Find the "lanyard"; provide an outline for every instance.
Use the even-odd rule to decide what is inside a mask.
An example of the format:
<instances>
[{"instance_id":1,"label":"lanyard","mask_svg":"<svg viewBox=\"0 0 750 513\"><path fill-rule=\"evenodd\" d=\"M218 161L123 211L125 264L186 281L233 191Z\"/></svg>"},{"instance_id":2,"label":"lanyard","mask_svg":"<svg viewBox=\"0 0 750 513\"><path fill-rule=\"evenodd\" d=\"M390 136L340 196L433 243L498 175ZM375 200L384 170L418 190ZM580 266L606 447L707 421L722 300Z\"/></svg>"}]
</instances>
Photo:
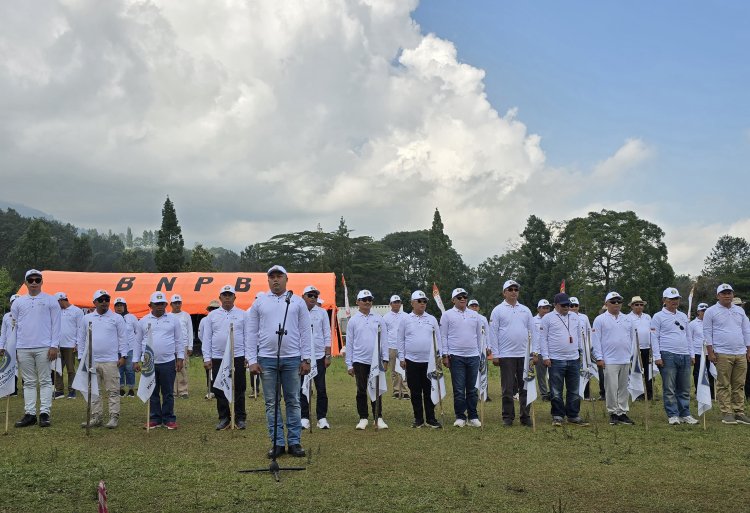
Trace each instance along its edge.
<instances>
[{"instance_id":1,"label":"lanyard","mask_svg":"<svg viewBox=\"0 0 750 513\"><path fill-rule=\"evenodd\" d=\"M565 326L567 331L568 331L569 337L569 343L573 344L573 339L569 329L570 323L570 318L568 315L568 322L563 321L562 316L560 316L558 312L556 314L561 323Z\"/></svg>"}]
</instances>

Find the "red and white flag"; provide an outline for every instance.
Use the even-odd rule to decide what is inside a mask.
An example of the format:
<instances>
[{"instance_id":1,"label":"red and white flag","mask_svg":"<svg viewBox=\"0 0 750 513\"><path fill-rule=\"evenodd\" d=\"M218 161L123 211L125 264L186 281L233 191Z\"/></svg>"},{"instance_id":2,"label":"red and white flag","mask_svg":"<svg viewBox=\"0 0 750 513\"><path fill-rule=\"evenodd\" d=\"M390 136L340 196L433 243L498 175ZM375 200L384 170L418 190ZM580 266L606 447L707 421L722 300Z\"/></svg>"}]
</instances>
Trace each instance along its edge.
<instances>
[{"instance_id":1,"label":"red and white flag","mask_svg":"<svg viewBox=\"0 0 750 513\"><path fill-rule=\"evenodd\" d=\"M436 303L438 307L442 313L445 313L445 308L441 298L439 290L435 283L433 283L433 296Z\"/></svg>"},{"instance_id":2,"label":"red and white flag","mask_svg":"<svg viewBox=\"0 0 750 513\"><path fill-rule=\"evenodd\" d=\"M342 284L344 288L344 300L345 314L347 318L351 318L351 312L348 294L348 291L343 273L342 274Z\"/></svg>"}]
</instances>

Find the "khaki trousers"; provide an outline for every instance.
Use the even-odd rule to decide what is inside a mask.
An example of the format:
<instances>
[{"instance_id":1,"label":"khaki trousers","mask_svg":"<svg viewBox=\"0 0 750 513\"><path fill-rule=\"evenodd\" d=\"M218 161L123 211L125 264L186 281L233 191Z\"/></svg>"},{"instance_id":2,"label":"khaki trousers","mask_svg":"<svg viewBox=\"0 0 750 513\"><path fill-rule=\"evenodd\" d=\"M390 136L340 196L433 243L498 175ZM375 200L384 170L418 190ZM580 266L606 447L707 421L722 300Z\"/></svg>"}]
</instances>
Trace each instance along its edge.
<instances>
[{"instance_id":1,"label":"khaki trousers","mask_svg":"<svg viewBox=\"0 0 750 513\"><path fill-rule=\"evenodd\" d=\"M189 357L186 356L183 361L183 366L181 371L177 372L174 385L174 395L177 397L184 396L188 396L188 365Z\"/></svg>"},{"instance_id":2,"label":"khaki trousers","mask_svg":"<svg viewBox=\"0 0 750 513\"><path fill-rule=\"evenodd\" d=\"M400 365L398 358L398 349L389 349L389 368L391 376L393 396L399 396L408 395L409 391L407 385L404 381L400 373L395 370L395 365Z\"/></svg>"},{"instance_id":3,"label":"khaki trousers","mask_svg":"<svg viewBox=\"0 0 750 513\"><path fill-rule=\"evenodd\" d=\"M724 414L739 414L744 413L744 387L748 364L747 359L745 354L738 355L724 354L716 353L716 366L717 370L716 389L716 397L719 404L720 411Z\"/></svg>"},{"instance_id":4,"label":"khaki trousers","mask_svg":"<svg viewBox=\"0 0 750 513\"><path fill-rule=\"evenodd\" d=\"M629 411L628 394L628 381L630 364L606 364L604 370L606 406L609 414L613 414L620 415L625 414Z\"/></svg>"},{"instance_id":5,"label":"khaki trousers","mask_svg":"<svg viewBox=\"0 0 750 513\"><path fill-rule=\"evenodd\" d=\"M106 394L108 397L108 407L110 417L115 415L119 417L120 409L119 382L120 381L119 370L117 366L117 362L96 362L96 371L98 380L99 394L98 396L92 394L92 415L96 415L101 416L103 412L101 398Z\"/></svg>"}]
</instances>

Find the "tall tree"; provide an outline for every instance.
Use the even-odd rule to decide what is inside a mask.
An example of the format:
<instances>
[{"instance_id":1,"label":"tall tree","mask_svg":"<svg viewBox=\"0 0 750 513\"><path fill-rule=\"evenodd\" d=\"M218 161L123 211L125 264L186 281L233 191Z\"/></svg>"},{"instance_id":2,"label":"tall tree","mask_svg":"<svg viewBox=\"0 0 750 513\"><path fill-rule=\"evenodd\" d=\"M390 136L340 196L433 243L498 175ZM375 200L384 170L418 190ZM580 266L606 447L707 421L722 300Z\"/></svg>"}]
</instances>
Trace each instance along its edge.
<instances>
[{"instance_id":1,"label":"tall tree","mask_svg":"<svg viewBox=\"0 0 750 513\"><path fill-rule=\"evenodd\" d=\"M428 287L434 283L439 287L444 304L450 305L450 292L457 287L469 287L469 268L464 263L461 257L452 246L451 239L444 232L444 228L439 211L436 209L433 218L433 222L428 234L428 258L429 264ZM432 313L437 311L432 302L428 308Z\"/></svg>"},{"instance_id":2,"label":"tall tree","mask_svg":"<svg viewBox=\"0 0 750 513\"><path fill-rule=\"evenodd\" d=\"M184 242L174 206L169 197L167 197L162 210L162 223L157 238L157 248L155 254L155 259L158 272L179 272L183 269L184 261Z\"/></svg>"},{"instance_id":3,"label":"tall tree","mask_svg":"<svg viewBox=\"0 0 750 513\"><path fill-rule=\"evenodd\" d=\"M482 309L485 313L490 313L493 307L503 301L502 292L502 285L506 279L513 279L521 273L521 255L520 250L516 249L507 252L502 255L497 255L488 258L477 266L475 274L475 281L472 293L472 297L479 301ZM522 283L521 291L525 288Z\"/></svg>"},{"instance_id":4,"label":"tall tree","mask_svg":"<svg viewBox=\"0 0 750 513\"><path fill-rule=\"evenodd\" d=\"M257 242L256 244L252 244L245 247L240 254L239 265L241 271L248 272L262 272L268 268L263 269L263 264L260 260L260 254L259 245Z\"/></svg>"},{"instance_id":5,"label":"tall tree","mask_svg":"<svg viewBox=\"0 0 750 513\"><path fill-rule=\"evenodd\" d=\"M128 226L127 229L125 239L125 247L128 249L132 249L134 246L134 240L132 230L130 226Z\"/></svg>"},{"instance_id":6,"label":"tall tree","mask_svg":"<svg viewBox=\"0 0 750 513\"><path fill-rule=\"evenodd\" d=\"M15 281L21 282L25 271L31 268L42 270L55 268L58 261L57 245L54 240L47 222L40 219L34 219L20 238L9 255L9 259L13 264L11 275Z\"/></svg>"},{"instance_id":7,"label":"tall tree","mask_svg":"<svg viewBox=\"0 0 750 513\"><path fill-rule=\"evenodd\" d=\"M702 271L704 275L730 281L732 277L750 265L750 245L747 240L741 237L736 237L728 235L722 235L717 241L714 247L704 261L704 267Z\"/></svg>"},{"instance_id":8,"label":"tall tree","mask_svg":"<svg viewBox=\"0 0 750 513\"><path fill-rule=\"evenodd\" d=\"M428 282L429 264L428 256L429 252L429 234L427 230L417 230L419 231L397 232L386 235L381 242L390 250L392 257L392 263L398 271L400 280L406 290L411 291L418 289L427 289Z\"/></svg>"},{"instance_id":9,"label":"tall tree","mask_svg":"<svg viewBox=\"0 0 750 513\"><path fill-rule=\"evenodd\" d=\"M188 265L188 271L195 272L214 272L215 268L213 264L214 258L212 254L200 244L196 244L192 252L190 262Z\"/></svg>"},{"instance_id":10,"label":"tall tree","mask_svg":"<svg viewBox=\"0 0 750 513\"><path fill-rule=\"evenodd\" d=\"M68 262L68 266L71 270L79 272L84 272L88 270L92 262L93 255L90 238L87 234L81 234L75 238L71 254Z\"/></svg>"},{"instance_id":11,"label":"tall tree","mask_svg":"<svg viewBox=\"0 0 750 513\"><path fill-rule=\"evenodd\" d=\"M541 298L551 299L558 286L553 282L553 270L555 262L555 255L551 229L538 217L533 215L528 218L526 226L521 235L522 242L518 250L519 275L515 278L521 283L520 299L522 303L533 306Z\"/></svg>"}]
</instances>

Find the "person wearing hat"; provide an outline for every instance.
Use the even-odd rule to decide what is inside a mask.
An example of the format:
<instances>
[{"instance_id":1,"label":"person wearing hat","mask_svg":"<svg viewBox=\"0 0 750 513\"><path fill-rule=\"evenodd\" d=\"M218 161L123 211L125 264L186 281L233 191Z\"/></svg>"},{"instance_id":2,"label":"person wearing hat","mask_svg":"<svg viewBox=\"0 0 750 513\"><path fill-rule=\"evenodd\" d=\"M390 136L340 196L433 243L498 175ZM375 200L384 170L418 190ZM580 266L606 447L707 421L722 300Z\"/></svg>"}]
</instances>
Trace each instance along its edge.
<instances>
[{"instance_id":1,"label":"person wearing hat","mask_svg":"<svg viewBox=\"0 0 750 513\"><path fill-rule=\"evenodd\" d=\"M105 427L113 429L118 426L120 413L119 374L119 368L125 365L129 344L127 328L124 318L110 310L110 295L106 290L100 289L93 293L94 310L84 316L79 326L77 341L77 351L81 358L87 358L88 350L88 327L91 323L91 356L96 368L96 373L100 395L91 395L91 414L90 423L82 422L81 428L102 426L102 418L103 410L101 398L103 391L107 390L109 419Z\"/></svg>"},{"instance_id":2,"label":"person wearing hat","mask_svg":"<svg viewBox=\"0 0 750 513\"><path fill-rule=\"evenodd\" d=\"M400 296L396 295L392 295L389 302L390 310L383 317L383 321L386 327L389 356L389 363L388 367L391 377L392 392L394 398L409 398L409 390L400 373L395 369L398 364L398 348L396 340L399 326L406 316L402 309L402 302Z\"/></svg>"},{"instance_id":3,"label":"person wearing hat","mask_svg":"<svg viewBox=\"0 0 750 513\"><path fill-rule=\"evenodd\" d=\"M695 363L693 366L693 375L694 389L697 394L697 389L699 378L700 367L703 350L705 343L703 332L703 319L706 311L709 307L707 303L698 303L696 313L696 318L689 322L689 327L693 343L693 348L695 359ZM708 376L711 399L714 399L714 378L712 372L707 372Z\"/></svg>"},{"instance_id":4,"label":"person wearing hat","mask_svg":"<svg viewBox=\"0 0 750 513\"><path fill-rule=\"evenodd\" d=\"M114 310L116 314L121 315L126 323L128 340L128 348L126 362L119 370L120 374L120 397L126 396L125 386L128 386L127 397L135 397L134 389L135 383L135 373L133 369L133 357L136 341L141 339L142 335L140 332L141 328L138 319L134 315L128 312L126 299L122 297L117 297L114 302Z\"/></svg>"},{"instance_id":5,"label":"person wearing hat","mask_svg":"<svg viewBox=\"0 0 750 513\"><path fill-rule=\"evenodd\" d=\"M311 354L311 321L309 311L303 300L287 290L288 274L283 266L273 265L267 272L269 291L259 295L246 315L246 345L251 374L261 375L269 437L274 444L268 453L269 459L285 453L283 416L276 396L278 375L286 409L287 453L294 457L305 457L305 451L301 444L301 411L299 399L302 377L310 372ZM279 349L279 327L283 323L286 314L285 332ZM277 423L273 425L278 407Z\"/></svg>"},{"instance_id":6,"label":"person wearing hat","mask_svg":"<svg viewBox=\"0 0 750 513\"><path fill-rule=\"evenodd\" d=\"M51 425L50 411L53 393L50 364L57 359L60 337L61 311L55 296L42 292L43 280L42 273L34 268L25 273L25 284L29 293L17 298L11 306L11 313L16 322L16 344L18 369L23 382L24 396L24 416L15 423L15 427L26 427L37 423L37 384L39 388L39 427L47 427ZM0 357L4 353L4 349L0 349Z\"/></svg>"},{"instance_id":7,"label":"person wearing hat","mask_svg":"<svg viewBox=\"0 0 750 513\"><path fill-rule=\"evenodd\" d=\"M188 382L189 384L188 375L189 357L192 353L194 341L194 336L192 320L190 314L182 310L182 298L179 294L175 294L171 297L170 304L172 314L177 316L180 322L181 328L183 332L183 338L186 342L184 364L181 369L177 374L175 384L175 394L179 397L185 399L189 398Z\"/></svg>"},{"instance_id":8,"label":"person wearing hat","mask_svg":"<svg viewBox=\"0 0 750 513\"><path fill-rule=\"evenodd\" d=\"M537 380L542 401L550 401L550 393L548 381L548 375L547 368L544 364L542 359L538 358L535 365ZM547 299L540 299L537 304L537 315L533 317L534 325L534 337L539 337L540 327L542 318L552 310L552 306Z\"/></svg>"},{"instance_id":9,"label":"person wearing hat","mask_svg":"<svg viewBox=\"0 0 750 513\"><path fill-rule=\"evenodd\" d=\"M646 380L646 394L645 399L651 400L653 396L653 375L651 345L650 339L651 335L650 327L651 321L651 316L643 311L647 303L639 296L633 296L628 305L631 310L628 316L635 334L637 332L640 353L643 366L644 376ZM642 402L644 398L643 394L635 399Z\"/></svg>"},{"instance_id":10,"label":"person wearing hat","mask_svg":"<svg viewBox=\"0 0 750 513\"><path fill-rule=\"evenodd\" d=\"M201 351L203 351L205 347L204 343L205 337L205 329L207 322L207 316L205 316L199 321L198 332L198 336L201 343ZM205 368L207 388L207 392L204 399L212 399L215 397L211 390L210 377L211 379L211 369ZM206 309L209 314L214 310L218 309L221 306L218 300L211 300Z\"/></svg>"},{"instance_id":11,"label":"person wearing hat","mask_svg":"<svg viewBox=\"0 0 750 513\"><path fill-rule=\"evenodd\" d=\"M598 368L603 370L606 383L606 402L607 410L610 416L610 425L624 424L629 425L635 424L627 415L629 410L628 395L628 386L631 362L634 356L633 330L630 318L626 315L621 313L623 298L619 293L612 291L605 296L605 305L608 310L595 318L591 331L592 343L595 360Z\"/></svg>"},{"instance_id":12,"label":"person wearing hat","mask_svg":"<svg viewBox=\"0 0 750 513\"><path fill-rule=\"evenodd\" d=\"M317 375L313 378L316 391L316 408L317 428L329 430L330 426L327 420L328 400L326 385L326 371L331 362L331 337L330 324L327 312L318 305L319 292L315 286L309 284L303 291L303 299L308 309L311 321L314 352L311 358L316 358ZM301 413L301 421L303 429L310 429L310 409L308 399L304 394L300 393Z\"/></svg>"},{"instance_id":13,"label":"person wearing hat","mask_svg":"<svg viewBox=\"0 0 750 513\"><path fill-rule=\"evenodd\" d=\"M358 311L352 315L347 326L347 340L345 358L349 376L355 376L356 386L356 403L359 420L354 429L363 430L367 428L369 415L368 408L368 400L373 412L373 417L378 429L387 429L388 425L384 421L382 417L382 396L378 389L376 401L370 401L368 395L368 384L374 353L377 349L378 329L380 329L381 351L381 359L385 368L388 363L388 346L385 340L386 327L381 316L371 311L373 302L373 294L368 290L360 290L357 295L356 303L358 307Z\"/></svg>"},{"instance_id":14,"label":"person wearing hat","mask_svg":"<svg viewBox=\"0 0 750 513\"><path fill-rule=\"evenodd\" d=\"M707 358L716 365L717 372L716 387L716 395L722 416L722 424L750 424L750 418L744 414L744 396L743 392L750 355L750 323L746 314L740 306L732 304L734 291L730 284L723 283L717 287L717 302L706 310L703 321L703 332L707 350Z\"/></svg>"},{"instance_id":15,"label":"person wearing hat","mask_svg":"<svg viewBox=\"0 0 750 513\"><path fill-rule=\"evenodd\" d=\"M6 346L8 336L9 336L12 324L13 317L10 311L7 311L2 318L2 323L0 326L0 355L2 355ZM13 303L19 296L17 293L10 296L9 301L11 308ZM17 396L17 378L14 378L14 391L10 396Z\"/></svg>"},{"instance_id":16,"label":"person wearing hat","mask_svg":"<svg viewBox=\"0 0 750 513\"><path fill-rule=\"evenodd\" d=\"M221 389L215 387L215 383L230 336L230 332L233 328L234 347L233 358L234 367L233 400L234 406L235 424L238 429L246 429L246 410L245 406L246 374L245 370L248 357L246 343L246 312L235 306L236 296L235 288L228 284L220 288L219 297L221 307L209 313L204 330L203 351L204 368L212 370L212 392L216 399L219 422L216 426L216 430L228 429L232 425L231 409L225 394Z\"/></svg>"},{"instance_id":17,"label":"person wearing hat","mask_svg":"<svg viewBox=\"0 0 750 513\"><path fill-rule=\"evenodd\" d=\"M72 386L76 371L75 355L79 326L82 321L84 314L82 310L76 306L70 303L65 292L59 292L55 294L61 310L60 351L60 356L63 369L66 369L68 380L68 392L67 397L70 399L75 399L76 393ZM54 399L65 397L63 375L57 374L54 370L55 375L54 382L55 388Z\"/></svg>"},{"instance_id":18,"label":"person wearing hat","mask_svg":"<svg viewBox=\"0 0 750 513\"><path fill-rule=\"evenodd\" d=\"M468 425L474 427L481 427L477 409L478 395L476 383L479 366L479 352L481 351L482 323L477 313L467 308L468 292L462 288L455 288L451 295L454 306L443 314L440 321L441 351L444 366L450 368L453 391L455 419L454 426L461 427Z\"/></svg>"},{"instance_id":19,"label":"person wearing hat","mask_svg":"<svg viewBox=\"0 0 750 513\"><path fill-rule=\"evenodd\" d=\"M503 286L504 301L492 310L491 316L489 336L493 357L493 365L500 367L502 396L502 417L504 426L512 426L515 417L514 396L517 389L519 394L519 415L521 424L531 427L530 409L526 402L527 393L523 386L524 365L527 352L531 353L534 365L538 360L538 342L532 314L529 308L518 302L520 286L515 280L507 280ZM529 340L533 343L529 349Z\"/></svg>"},{"instance_id":20,"label":"person wearing hat","mask_svg":"<svg viewBox=\"0 0 750 513\"><path fill-rule=\"evenodd\" d=\"M184 352L186 343L180 322L174 315L166 312L167 302L167 296L163 293L158 291L151 294L149 301L150 313L140 319L141 332L142 338L136 344L133 357L135 371L140 372L147 342L151 347L155 381L149 407L150 417L146 427L150 429L163 426L170 430L178 429L174 407L174 383L177 372L182 368L185 356Z\"/></svg>"},{"instance_id":21,"label":"person wearing hat","mask_svg":"<svg viewBox=\"0 0 750 513\"><path fill-rule=\"evenodd\" d=\"M662 377L663 395L664 408L668 418L668 425L687 424L695 424L699 421L692 417L690 410L690 392L691 372L694 361L694 352L692 340L688 326L688 320L685 314L677 310L681 297L677 288L669 287L662 292L663 308L653 316L651 323L651 341L653 349L653 357Z\"/></svg>"},{"instance_id":22,"label":"person wearing hat","mask_svg":"<svg viewBox=\"0 0 750 513\"><path fill-rule=\"evenodd\" d=\"M558 427L562 425L562 421L566 416L569 423L582 426L589 425L580 416L579 380L580 376L580 356L583 349L580 320L578 315L570 313L570 297L565 293L557 293L554 298L554 312L544 316L540 325L539 337L541 354L544 364L548 369L551 397L551 413L553 426ZM567 393L563 401L563 387Z\"/></svg>"},{"instance_id":23,"label":"person wearing hat","mask_svg":"<svg viewBox=\"0 0 750 513\"><path fill-rule=\"evenodd\" d=\"M412 310L399 326L397 337L398 357L400 366L406 371L406 379L411 395L411 401L414 418L412 427L419 428L426 424L432 428L442 428L441 423L435 418L435 407L431 398L431 380L427 374L429 360L436 358L433 346L433 338L439 331L439 325L437 319L426 311L428 300L427 296L422 290L416 290L411 295L411 304Z\"/></svg>"},{"instance_id":24,"label":"person wearing hat","mask_svg":"<svg viewBox=\"0 0 750 513\"><path fill-rule=\"evenodd\" d=\"M570 311L571 315L577 315L580 322L581 338L584 343L584 337L590 336L591 330L591 323L588 316L580 312L580 303L577 297L573 296L570 296ZM596 379L599 387L599 395L598 400L604 400L606 396L604 370L598 367ZM591 383L589 379L585 385L583 397L587 400L597 400L597 398L591 398L590 393L590 387ZM602 313L606 312L606 306L602 306Z\"/></svg>"}]
</instances>

